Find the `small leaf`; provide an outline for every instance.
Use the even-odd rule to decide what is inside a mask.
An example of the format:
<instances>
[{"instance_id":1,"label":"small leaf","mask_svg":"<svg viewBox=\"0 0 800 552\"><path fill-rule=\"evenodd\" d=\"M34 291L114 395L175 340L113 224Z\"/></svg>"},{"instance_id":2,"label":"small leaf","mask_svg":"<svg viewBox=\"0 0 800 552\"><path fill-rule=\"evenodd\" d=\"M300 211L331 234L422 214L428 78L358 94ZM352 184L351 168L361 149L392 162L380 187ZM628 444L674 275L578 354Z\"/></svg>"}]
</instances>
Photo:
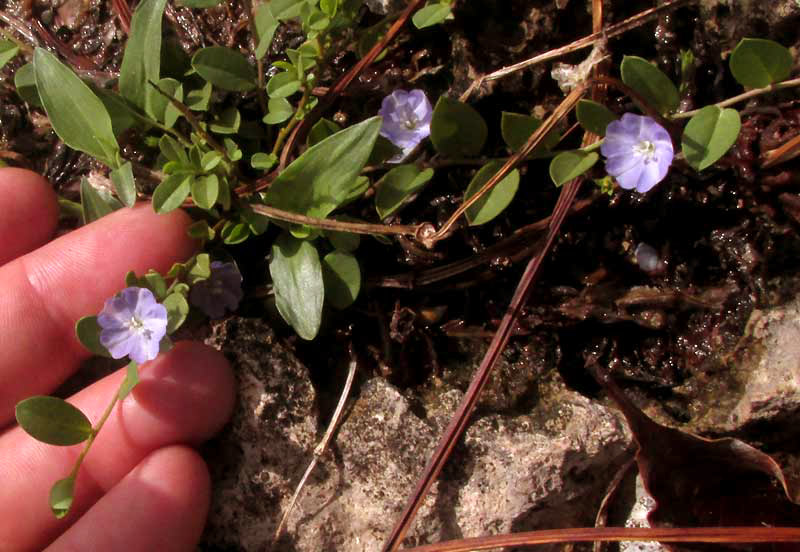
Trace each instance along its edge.
<instances>
[{"instance_id":1,"label":"small leaf","mask_svg":"<svg viewBox=\"0 0 800 552\"><path fill-rule=\"evenodd\" d=\"M192 67L206 80L221 89L231 91L238 91L242 92L252 90L256 85L256 76L255 71L248 61L246 57L237 51L228 48L217 46L212 46L197 51L192 58Z\"/></svg>"},{"instance_id":2,"label":"small leaf","mask_svg":"<svg viewBox=\"0 0 800 552\"><path fill-rule=\"evenodd\" d=\"M266 90L271 98L284 98L290 96L299 90L301 86L301 83L298 79L297 75L293 72L282 72L271 77L266 86Z\"/></svg>"},{"instance_id":3,"label":"small leaf","mask_svg":"<svg viewBox=\"0 0 800 552\"><path fill-rule=\"evenodd\" d=\"M36 86L34 70L32 63L27 63L19 68L15 73L14 78L14 83L17 93L23 101L33 106L43 107Z\"/></svg>"},{"instance_id":4,"label":"small leaf","mask_svg":"<svg viewBox=\"0 0 800 552\"><path fill-rule=\"evenodd\" d=\"M251 158L251 166L255 169L267 171L276 165L278 161L277 155L270 153L271 154L261 153L255 153Z\"/></svg>"},{"instance_id":5,"label":"small leaf","mask_svg":"<svg viewBox=\"0 0 800 552\"><path fill-rule=\"evenodd\" d=\"M188 196L191 190L192 176L188 175L175 174L167 176L157 187L154 192L152 198L153 207L156 213L163 214L169 212L179 207Z\"/></svg>"},{"instance_id":6,"label":"small leaf","mask_svg":"<svg viewBox=\"0 0 800 552\"><path fill-rule=\"evenodd\" d=\"M56 482L51 488L49 496L49 504L54 517L60 519L64 517L68 514L73 502L75 479L73 475Z\"/></svg>"},{"instance_id":7,"label":"small leaf","mask_svg":"<svg viewBox=\"0 0 800 552\"><path fill-rule=\"evenodd\" d=\"M331 243L336 250L344 252L351 253L357 249L360 243L361 237L359 234L343 231L324 230L323 234ZM335 217L335 220L355 222L361 222L351 217L343 215Z\"/></svg>"},{"instance_id":8,"label":"small leaf","mask_svg":"<svg viewBox=\"0 0 800 552\"><path fill-rule=\"evenodd\" d=\"M170 97L182 103L183 97L183 85L178 81L171 78L166 78L155 81L158 86L160 91L148 83L149 109L152 116L155 120L164 123L164 127L171 128L180 116L182 114L162 92L166 93Z\"/></svg>"},{"instance_id":9,"label":"small leaf","mask_svg":"<svg viewBox=\"0 0 800 552\"><path fill-rule=\"evenodd\" d=\"M81 205L83 212L83 220L84 224L88 224L114 211L122 206L118 201L109 195L104 197L97 189L90 185L86 178L82 178L80 188Z\"/></svg>"},{"instance_id":10,"label":"small leaf","mask_svg":"<svg viewBox=\"0 0 800 552\"><path fill-rule=\"evenodd\" d=\"M558 187L583 174L587 171L597 162L599 155L595 152L584 152L579 150L562 152L551 161L549 172L554 184Z\"/></svg>"},{"instance_id":11,"label":"small leaf","mask_svg":"<svg viewBox=\"0 0 800 552\"><path fill-rule=\"evenodd\" d=\"M239 110L234 107L230 107L220 113L209 126L209 130L218 134L235 134L239 129L241 122L241 116Z\"/></svg>"},{"instance_id":12,"label":"small leaf","mask_svg":"<svg viewBox=\"0 0 800 552\"><path fill-rule=\"evenodd\" d=\"M166 159L184 166L190 165L186 150L177 140L165 134L159 139L159 149Z\"/></svg>"},{"instance_id":13,"label":"small leaf","mask_svg":"<svg viewBox=\"0 0 800 552\"><path fill-rule=\"evenodd\" d=\"M119 400L124 400L139 382L138 364L134 361L130 361L126 368L126 376L118 390L118 396Z\"/></svg>"},{"instance_id":14,"label":"small leaf","mask_svg":"<svg viewBox=\"0 0 800 552\"><path fill-rule=\"evenodd\" d=\"M220 152L213 150L205 153L201 158L200 165L203 171L207 172L212 170L217 167L223 158Z\"/></svg>"},{"instance_id":15,"label":"small leaf","mask_svg":"<svg viewBox=\"0 0 800 552\"><path fill-rule=\"evenodd\" d=\"M158 82L160 78L161 46L161 26L166 0L145 0L138 5L133 14L129 36L125 46L122 64L120 69L119 88L120 95L148 114L154 116L151 106L151 86L148 81Z\"/></svg>"},{"instance_id":16,"label":"small leaf","mask_svg":"<svg viewBox=\"0 0 800 552\"><path fill-rule=\"evenodd\" d=\"M347 128L311 147L281 172L273 182L266 194L265 200L267 204L283 210L315 217L323 218L350 198L354 191L363 185L357 178L368 158L381 126L381 117L373 117Z\"/></svg>"},{"instance_id":17,"label":"small leaf","mask_svg":"<svg viewBox=\"0 0 800 552\"><path fill-rule=\"evenodd\" d=\"M279 124L290 118L294 113L294 109L290 103L284 97L272 97L268 103L268 114L263 118L263 122L267 124Z\"/></svg>"},{"instance_id":18,"label":"small leaf","mask_svg":"<svg viewBox=\"0 0 800 552\"><path fill-rule=\"evenodd\" d=\"M143 276L147 288L152 291L158 301L162 301L166 294L167 288L166 282L163 276L161 276L156 270L151 269Z\"/></svg>"},{"instance_id":19,"label":"small leaf","mask_svg":"<svg viewBox=\"0 0 800 552\"><path fill-rule=\"evenodd\" d=\"M169 335L175 332L184 322L189 312L189 306L184 294L173 292L166 297L162 303L167 310L167 334Z\"/></svg>"},{"instance_id":20,"label":"small leaf","mask_svg":"<svg viewBox=\"0 0 800 552\"><path fill-rule=\"evenodd\" d=\"M324 286L321 266L317 250L310 242L297 239L286 233L282 233L272 246L272 258L269 264L269 269L273 282L277 309L286 322L293 327L301 338L311 340L316 336L320 328L324 295Z\"/></svg>"},{"instance_id":21,"label":"small leaf","mask_svg":"<svg viewBox=\"0 0 800 552\"><path fill-rule=\"evenodd\" d=\"M323 257L322 266L325 290L325 297L329 304L338 309L345 309L353 303L359 294L361 282L361 274L358 262L353 255L339 251L334 251Z\"/></svg>"},{"instance_id":22,"label":"small leaf","mask_svg":"<svg viewBox=\"0 0 800 552\"><path fill-rule=\"evenodd\" d=\"M338 7L338 0L321 0L319 1L321 11L331 18L335 17Z\"/></svg>"},{"instance_id":23,"label":"small leaf","mask_svg":"<svg viewBox=\"0 0 800 552\"><path fill-rule=\"evenodd\" d=\"M393 168L382 177L377 184L377 191L375 197L376 209L381 220L396 212L406 199L423 187L433 177L433 170L429 168L421 172L414 164L406 164Z\"/></svg>"},{"instance_id":24,"label":"small leaf","mask_svg":"<svg viewBox=\"0 0 800 552\"><path fill-rule=\"evenodd\" d=\"M681 141L682 150L689 165L698 171L705 169L720 159L736 141L741 127L741 122L739 114L736 110L728 108L722 109L712 104L703 108L691 118L684 130Z\"/></svg>"},{"instance_id":25,"label":"small leaf","mask_svg":"<svg viewBox=\"0 0 800 552\"><path fill-rule=\"evenodd\" d=\"M578 121L584 129L601 137L605 136L607 125L618 119L617 115L600 103L591 100L581 99L576 106L576 116Z\"/></svg>"},{"instance_id":26,"label":"small leaf","mask_svg":"<svg viewBox=\"0 0 800 552\"><path fill-rule=\"evenodd\" d=\"M119 147L113 132L110 117L103 104L91 90L73 71L63 64L52 54L41 48L36 48L33 61L36 85L41 100L56 134L70 147L93 156L112 168L118 166Z\"/></svg>"},{"instance_id":27,"label":"small leaf","mask_svg":"<svg viewBox=\"0 0 800 552\"><path fill-rule=\"evenodd\" d=\"M437 102L432 116L431 127L431 139L436 150L443 155L453 157L478 155L486 140L488 133L487 125L479 113L473 108L467 104L442 96Z\"/></svg>"},{"instance_id":28,"label":"small leaf","mask_svg":"<svg viewBox=\"0 0 800 552\"><path fill-rule=\"evenodd\" d=\"M323 118L321 118L318 122L314 124L309 133L307 140L307 145L311 146L340 131L341 127L336 123L330 120Z\"/></svg>"},{"instance_id":29,"label":"small leaf","mask_svg":"<svg viewBox=\"0 0 800 552\"><path fill-rule=\"evenodd\" d=\"M131 162L126 162L117 169L111 171L110 176L116 192L122 203L128 207L132 207L135 203L136 199L136 189Z\"/></svg>"},{"instance_id":30,"label":"small leaf","mask_svg":"<svg viewBox=\"0 0 800 552\"><path fill-rule=\"evenodd\" d=\"M262 3L257 6L253 22L255 27L257 40L257 46L255 52L256 59L260 60L265 56L273 40L274 34L280 24L271 11L269 3Z\"/></svg>"},{"instance_id":31,"label":"small leaf","mask_svg":"<svg viewBox=\"0 0 800 552\"><path fill-rule=\"evenodd\" d=\"M254 211L248 206L242 206L239 213L242 221L246 223L250 232L254 235L259 235L265 232L269 224L269 218Z\"/></svg>"},{"instance_id":32,"label":"small leaf","mask_svg":"<svg viewBox=\"0 0 800 552\"><path fill-rule=\"evenodd\" d=\"M223 227L220 234L224 244L231 245L238 244L244 242L250 235L249 227L247 224L239 222L228 221Z\"/></svg>"},{"instance_id":33,"label":"small leaf","mask_svg":"<svg viewBox=\"0 0 800 552\"><path fill-rule=\"evenodd\" d=\"M199 220L191 224L187 229L187 233L191 238L203 241L212 241L217 233L209 226L207 221L203 220Z\"/></svg>"},{"instance_id":34,"label":"small leaf","mask_svg":"<svg viewBox=\"0 0 800 552\"><path fill-rule=\"evenodd\" d=\"M12 41L3 39L0 42L0 70L7 63L16 56L19 51L19 47Z\"/></svg>"},{"instance_id":35,"label":"small leaf","mask_svg":"<svg viewBox=\"0 0 800 552\"><path fill-rule=\"evenodd\" d=\"M306 2L305 0L272 0L269 4L272 13L275 18L284 21L295 18L300 16L301 10Z\"/></svg>"},{"instance_id":36,"label":"small leaf","mask_svg":"<svg viewBox=\"0 0 800 552\"><path fill-rule=\"evenodd\" d=\"M208 108L212 91L212 86L210 82L206 82L202 88L189 91L186 95L185 104L190 110L197 111L206 111Z\"/></svg>"},{"instance_id":37,"label":"small leaf","mask_svg":"<svg viewBox=\"0 0 800 552\"><path fill-rule=\"evenodd\" d=\"M621 66L622 81L641 95L645 101L661 113L675 111L679 105L679 96L677 88L667 76L653 64L640 57L634 56L624 56Z\"/></svg>"},{"instance_id":38,"label":"small leaf","mask_svg":"<svg viewBox=\"0 0 800 552\"><path fill-rule=\"evenodd\" d=\"M451 7L448 1L443 2L435 1L429 3L424 7L416 12L412 17L412 22L417 29L421 29L435 25L444 22L451 14Z\"/></svg>"},{"instance_id":39,"label":"small leaf","mask_svg":"<svg viewBox=\"0 0 800 552\"><path fill-rule=\"evenodd\" d=\"M188 264L187 269L186 281L189 285L193 285L199 281L208 279L211 273L210 264L210 256L206 253L197 254Z\"/></svg>"},{"instance_id":40,"label":"small leaf","mask_svg":"<svg viewBox=\"0 0 800 552\"><path fill-rule=\"evenodd\" d=\"M515 168L464 212L471 226L480 225L490 221L502 212L512 201L517 191L520 177L518 172ZM477 193L486 182L506 163L502 160L494 160L483 166L475 175L471 181L465 193L465 201Z\"/></svg>"},{"instance_id":41,"label":"small leaf","mask_svg":"<svg viewBox=\"0 0 800 552\"><path fill-rule=\"evenodd\" d=\"M95 355L111 358L111 356L107 350L100 342L99 337L102 329L97 322L97 316L85 316L77 321L75 328L76 335L81 344L88 350Z\"/></svg>"},{"instance_id":42,"label":"small leaf","mask_svg":"<svg viewBox=\"0 0 800 552\"><path fill-rule=\"evenodd\" d=\"M527 115L508 112L503 111L501 117L501 134L508 147L513 151L517 151L521 149L530 137L542 123L540 119ZM560 139L559 133L555 130L551 130L544 138L540 144L534 151L535 154L541 151L548 150L556 145Z\"/></svg>"},{"instance_id":43,"label":"small leaf","mask_svg":"<svg viewBox=\"0 0 800 552\"><path fill-rule=\"evenodd\" d=\"M16 406L15 413L18 424L32 437L44 443L60 446L69 446L83 442L92 435L92 427L90 421L79 409L63 400L55 397L45 396L34 396L19 402Z\"/></svg>"},{"instance_id":44,"label":"small leaf","mask_svg":"<svg viewBox=\"0 0 800 552\"><path fill-rule=\"evenodd\" d=\"M793 60L791 52L779 43L767 39L749 38L744 38L737 45L730 57L730 69L735 79L744 86L754 88L762 88L785 79L789 77L793 64Z\"/></svg>"}]
</instances>

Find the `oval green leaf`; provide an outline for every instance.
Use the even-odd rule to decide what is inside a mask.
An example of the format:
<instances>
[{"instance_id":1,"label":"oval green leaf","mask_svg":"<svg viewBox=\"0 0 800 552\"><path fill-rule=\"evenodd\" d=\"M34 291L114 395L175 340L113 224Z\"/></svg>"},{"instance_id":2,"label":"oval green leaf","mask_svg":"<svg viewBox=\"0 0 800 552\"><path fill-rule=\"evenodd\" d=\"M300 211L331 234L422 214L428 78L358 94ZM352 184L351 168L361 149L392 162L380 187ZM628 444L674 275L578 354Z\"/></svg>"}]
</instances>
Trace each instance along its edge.
<instances>
[{"instance_id":1,"label":"oval green leaf","mask_svg":"<svg viewBox=\"0 0 800 552\"><path fill-rule=\"evenodd\" d=\"M113 132L110 117L104 105L85 83L70 69L59 61L54 55L41 48L36 48L33 62L36 85L42 103L55 132L69 147L87 153L113 168L118 166L119 147Z\"/></svg>"},{"instance_id":2,"label":"oval green leaf","mask_svg":"<svg viewBox=\"0 0 800 552\"><path fill-rule=\"evenodd\" d=\"M789 77L793 64L793 59L790 51L779 43L766 39L746 38L741 40L732 53L729 62L731 71L735 79L744 86L754 88L762 88L785 79Z\"/></svg>"},{"instance_id":3,"label":"oval green leaf","mask_svg":"<svg viewBox=\"0 0 800 552\"><path fill-rule=\"evenodd\" d=\"M443 155L454 157L478 155L485 143L488 133L488 129L484 120L476 110L467 104L442 96L437 102L432 116L431 127L431 139L436 150Z\"/></svg>"},{"instance_id":4,"label":"oval green leaf","mask_svg":"<svg viewBox=\"0 0 800 552\"><path fill-rule=\"evenodd\" d=\"M591 100L581 99L576 106L576 116L578 121L584 129L601 137L605 136L607 125L618 119L617 115L600 103Z\"/></svg>"},{"instance_id":5,"label":"oval green leaf","mask_svg":"<svg viewBox=\"0 0 800 552\"><path fill-rule=\"evenodd\" d=\"M397 211L406 199L423 187L433 177L433 169L428 168L421 172L414 164L406 164L393 168L383 176L377 184L377 190L375 198L376 211L382 220Z\"/></svg>"},{"instance_id":6,"label":"oval green leaf","mask_svg":"<svg viewBox=\"0 0 800 552\"><path fill-rule=\"evenodd\" d=\"M270 78L266 86L266 90L270 97L271 98L285 98L292 95L300 89L301 84L295 72L287 72L289 71L279 73Z\"/></svg>"},{"instance_id":7,"label":"oval green leaf","mask_svg":"<svg viewBox=\"0 0 800 552\"><path fill-rule=\"evenodd\" d=\"M730 148L736 142L741 126L741 122L739 114L736 110L728 108L722 109L716 106L710 105L705 107L692 117L684 130L681 141L682 150L689 165L698 171L703 170L719 160Z\"/></svg>"},{"instance_id":8,"label":"oval green leaf","mask_svg":"<svg viewBox=\"0 0 800 552\"><path fill-rule=\"evenodd\" d=\"M361 274L358 262L352 254L334 250L323 258L322 266L325 289L325 297L329 304L337 309L344 309L350 306L355 300L360 292Z\"/></svg>"},{"instance_id":9,"label":"oval green leaf","mask_svg":"<svg viewBox=\"0 0 800 552\"><path fill-rule=\"evenodd\" d=\"M417 29L421 29L435 25L444 22L451 14L451 7L448 1L443 2L437 1L430 3L415 13L412 17L412 22Z\"/></svg>"},{"instance_id":10,"label":"oval green leaf","mask_svg":"<svg viewBox=\"0 0 800 552\"><path fill-rule=\"evenodd\" d=\"M316 336L320 328L324 295L324 286L321 266L317 250L309 241L297 239L284 231L272 245L272 258L269 264L269 269L273 282L277 309L286 322L293 327L301 338L311 340Z\"/></svg>"},{"instance_id":11,"label":"oval green leaf","mask_svg":"<svg viewBox=\"0 0 800 552\"><path fill-rule=\"evenodd\" d=\"M49 496L49 504L54 517L60 519L64 517L68 514L73 502L75 479L73 475L56 482L51 488Z\"/></svg>"},{"instance_id":12,"label":"oval green leaf","mask_svg":"<svg viewBox=\"0 0 800 552\"><path fill-rule=\"evenodd\" d=\"M111 356L107 350L100 342L99 337L101 332L101 328L97 322L97 316L86 316L78 320L75 326L76 335L79 341L87 350L96 355L111 358Z\"/></svg>"},{"instance_id":13,"label":"oval green leaf","mask_svg":"<svg viewBox=\"0 0 800 552\"><path fill-rule=\"evenodd\" d=\"M209 125L209 130L218 134L234 134L238 131L241 124L241 116L239 110L234 107L229 107L221 112Z\"/></svg>"},{"instance_id":14,"label":"oval green leaf","mask_svg":"<svg viewBox=\"0 0 800 552\"><path fill-rule=\"evenodd\" d=\"M60 446L69 446L83 442L92 435L92 427L90 421L79 409L63 400L55 397L47 396L34 396L20 402L16 405L15 414L18 424L30 435L37 440L48 444Z\"/></svg>"},{"instance_id":15,"label":"oval green leaf","mask_svg":"<svg viewBox=\"0 0 800 552\"><path fill-rule=\"evenodd\" d=\"M181 326L185 320L189 312L189 305L184 295L177 292L173 292L166 297L162 303L167 311L167 334L171 334Z\"/></svg>"},{"instance_id":16,"label":"oval green leaf","mask_svg":"<svg viewBox=\"0 0 800 552\"><path fill-rule=\"evenodd\" d=\"M381 117L373 117L337 133L312 146L280 173L270 187L265 198L267 204L283 210L315 217L323 218L350 198L352 194L363 186L363 181L356 179L369 157L381 126Z\"/></svg>"},{"instance_id":17,"label":"oval green leaf","mask_svg":"<svg viewBox=\"0 0 800 552\"><path fill-rule=\"evenodd\" d=\"M157 187L152 196L152 201L155 212L162 214L173 210L179 207L188 196L191 190L192 175L175 174L167 176Z\"/></svg>"},{"instance_id":18,"label":"oval green leaf","mask_svg":"<svg viewBox=\"0 0 800 552\"><path fill-rule=\"evenodd\" d=\"M268 113L263 119L264 123L272 125L282 123L291 117L294 113L294 109L290 103L284 97L272 97L268 103Z\"/></svg>"},{"instance_id":19,"label":"oval green leaf","mask_svg":"<svg viewBox=\"0 0 800 552\"><path fill-rule=\"evenodd\" d=\"M118 197L125 206L132 207L135 203L137 195L134 176L132 169L132 163L126 162L117 169L111 171L110 176Z\"/></svg>"},{"instance_id":20,"label":"oval green leaf","mask_svg":"<svg viewBox=\"0 0 800 552\"><path fill-rule=\"evenodd\" d=\"M271 11L269 3L262 3L256 7L253 22L256 30L257 46L255 52L255 57L260 60L265 56L273 40L274 34L280 24Z\"/></svg>"},{"instance_id":21,"label":"oval green leaf","mask_svg":"<svg viewBox=\"0 0 800 552\"><path fill-rule=\"evenodd\" d=\"M471 226L481 225L491 220L501 213L512 201L518 189L520 176L518 171L514 169L466 210L465 215ZM506 162L499 160L494 160L483 166L475 175L468 186L464 196L465 201L477 193L483 186Z\"/></svg>"},{"instance_id":22,"label":"oval green leaf","mask_svg":"<svg viewBox=\"0 0 800 552\"><path fill-rule=\"evenodd\" d=\"M242 92L252 90L256 85L256 76L255 71L244 55L232 49L219 46L212 46L197 51L192 58L192 67L207 81L221 89L231 91L238 91Z\"/></svg>"},{"instance_id":23,"label":"oval green leaf","mask_svg":"<svg viewBox=\"0 0 800 552\"><path fill-rule=\"evenodd\" d=\"M679 105L679 94L677 89L670 79L655 65L640 57L634 56L624 56L621 66L621 74L623 82L641 95L645 101L662 114L676 110Z\"/></svg>"},{"instance_id":24,"label":"oval green leaf","mask_svg":"<svg viewBox=\"0 0 800 552\"><path fill-rule=\"evenodd\" d=\"M32 63L27 63L19 68L15 73L14 78L14 83L16 91L22 100L36 107L43 107L36 87L34 69Z\"/></svg>"},{"instance_id":25,"label":"oval green leaf","mask_svg":"<svg viewBox=\"0 0 800 552\"><path fill-rule=\"evenodd\" d=\"M9 40L2 39L0 42L0 70L7 63L16 56L19 51L19 47L13 42Z\"/></svg>"},{"instance_id":26,"label":"oval green leaf","mask_svg":"<svg viewBox=\"0 0 800 552\"><path fill-rule=\"evenodd\" d=\"M501 134L508 147L513 151L517 151L522 148L533 133L541 124L541 120L535 117L527 115L509 112L502 112L501 119ZM548 150L556 145L560 139L559 133L555 130L551 130L544 138L540 145L535 148L534 153L536 153Z\"/></svg>"},{"instance_id":27,"label":"oval green leaf","mask_svg":"<svg viewBox=\"0 0 800 552\"><path fill-rule=\"evenodd\" d=\"M563 152L556 156L551 162L549 169L550 176L555 185L559 187L565 183L583 174L587 171L597 162L599 155L595 152L585 152L578 150Z\"/></svg>"}]
</instances>

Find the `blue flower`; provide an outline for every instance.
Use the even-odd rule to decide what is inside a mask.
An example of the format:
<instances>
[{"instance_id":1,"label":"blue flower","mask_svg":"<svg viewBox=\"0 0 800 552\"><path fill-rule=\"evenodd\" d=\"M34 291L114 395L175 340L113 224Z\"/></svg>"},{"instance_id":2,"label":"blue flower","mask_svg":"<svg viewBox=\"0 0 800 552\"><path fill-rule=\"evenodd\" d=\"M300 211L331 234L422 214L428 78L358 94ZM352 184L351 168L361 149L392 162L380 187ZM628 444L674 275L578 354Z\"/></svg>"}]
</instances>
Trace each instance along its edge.
<instances>
[{"instance_id":1,"label":"blue flower","mask_svg":"<svg viewBox=\"0 0 800 552\"><path fill-rule=\"evenodd\" d=\"M157 301L149 289L138 287L128 287L106 301L102 311L98 314L97 321L102 330L100 334L100 342L109 352L113 358L118 359L127 356L132 360L140 364L153 359L159 354L159 342L166 335L167 323L167 309Z\"/></svg>"},{"instance_id":2,"label":"blue flower","mask_svg":"<svg viewBox=\"0 0 800 552\"><path fill-rule=\"evenodd\" d=\"M238 269L234 263L228 262L213 261L210 266L211 270L210 277L193 285L190 294L190 302L211 318L218 318L223 316L227 310L234 311L244 295L241 287L242 277Z\"/></svg>"},{"instance_id":3,"label":"blue flower","mask_svg":"<svg viewBox=\"0 0 800 552\"><path fill-rule=\"evenodd\" d=\"M423 90L416 89L409 92L402 90L397 90L383 99L379 114L383 119L380 134L403 150L403 154L396 160L400 160L413 150L420 142L429 136L433 109Z\"/></svg>"},{"instance_id":4,"label":"blue flower","mask_svg":"<svg viewBox=\"0 0 800 552\"><path fill-rule=\"evenodd\" d=\"M606 135L601 148L602 153L606 158L606 172L615 178L622 188L635 189L641 193L647 192L666 176L674 155L673 145L668 132L654 120L649 117L626 113L620 120L612 122L607 126Z\"/></svg>"}]
</instances>

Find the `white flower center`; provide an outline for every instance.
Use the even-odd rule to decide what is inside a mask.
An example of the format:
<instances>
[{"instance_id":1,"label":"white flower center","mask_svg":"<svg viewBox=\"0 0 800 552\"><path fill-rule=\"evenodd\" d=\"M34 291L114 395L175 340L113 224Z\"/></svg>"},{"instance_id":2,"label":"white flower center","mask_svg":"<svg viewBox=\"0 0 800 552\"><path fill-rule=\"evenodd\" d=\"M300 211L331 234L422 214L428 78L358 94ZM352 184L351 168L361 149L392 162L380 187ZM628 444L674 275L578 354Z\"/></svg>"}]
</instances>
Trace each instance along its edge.
<instances>
[{"instance_id":1,"label":"white flower center","mask_svg":"<svg viewBox=\"0 0 800 552\"><path fill-rule=\"evenodd\" d=\"M656 151L655 145L652 141L644 140L633 146L633 150L634 154L638 155L644 158L644 160L646 163L654 160Z\"/></svg>"},{"instance_id":2,"label":"white flower center","mask_svg":"<svg viewBox=\"0 0 800 552\"><path fill-rule=\"evenodd\" d=\"M143 335L147 340L151 339L152 333L151 331L145 328L143 322L136 317L132 316L129 322L129 326L132 331L139 334Z\"/></svg>"}]
</instances>

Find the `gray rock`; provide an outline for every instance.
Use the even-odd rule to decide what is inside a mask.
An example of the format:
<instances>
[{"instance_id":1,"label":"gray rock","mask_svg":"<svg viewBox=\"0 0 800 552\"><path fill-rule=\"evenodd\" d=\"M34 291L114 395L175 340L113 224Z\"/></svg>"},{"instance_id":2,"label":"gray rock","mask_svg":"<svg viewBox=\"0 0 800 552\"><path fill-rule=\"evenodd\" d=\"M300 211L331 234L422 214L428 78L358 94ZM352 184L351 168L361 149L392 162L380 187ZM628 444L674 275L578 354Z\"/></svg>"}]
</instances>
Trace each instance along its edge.
<instances>
[{"instance_id":1,"label":"gray rock","mask_svg":"<svg viewBox=\"0 0 800 552\"><path fill-rule=\"evenodd\" d=\"M285 536L275 545L271 537L309 460L320 434L313 390L306 369L275 340L270 330L261 323L233 318L222 325L208 342L220 347L233 360L240 382L239 406L229 430L208 447L214 480L213 509L201 550L372 552L379 549L397 518L463 393L446 385L421 397L407 396L379 377L362 385L330 449L312 475L288 521ZM630 438L618 413L552 382L548 390L551 402L542 401L532 412L514 415L485 412L476 417L420 510L408 537L407 545L483 534L592 524L607 485L621 463L628 457Z\"/></svg>"},{"instance_id":2,"label":"gray rock","mask_svg":"<svg viewBox=\"0 0 800 552\"><path fill-rule=\"evenodd\" d=\"M403 0L365 0L364 3L368 8L372 12L379 15L386 15L386 14L399 12L405 8L406 4Z\"/></svg>"}]
</instances>

